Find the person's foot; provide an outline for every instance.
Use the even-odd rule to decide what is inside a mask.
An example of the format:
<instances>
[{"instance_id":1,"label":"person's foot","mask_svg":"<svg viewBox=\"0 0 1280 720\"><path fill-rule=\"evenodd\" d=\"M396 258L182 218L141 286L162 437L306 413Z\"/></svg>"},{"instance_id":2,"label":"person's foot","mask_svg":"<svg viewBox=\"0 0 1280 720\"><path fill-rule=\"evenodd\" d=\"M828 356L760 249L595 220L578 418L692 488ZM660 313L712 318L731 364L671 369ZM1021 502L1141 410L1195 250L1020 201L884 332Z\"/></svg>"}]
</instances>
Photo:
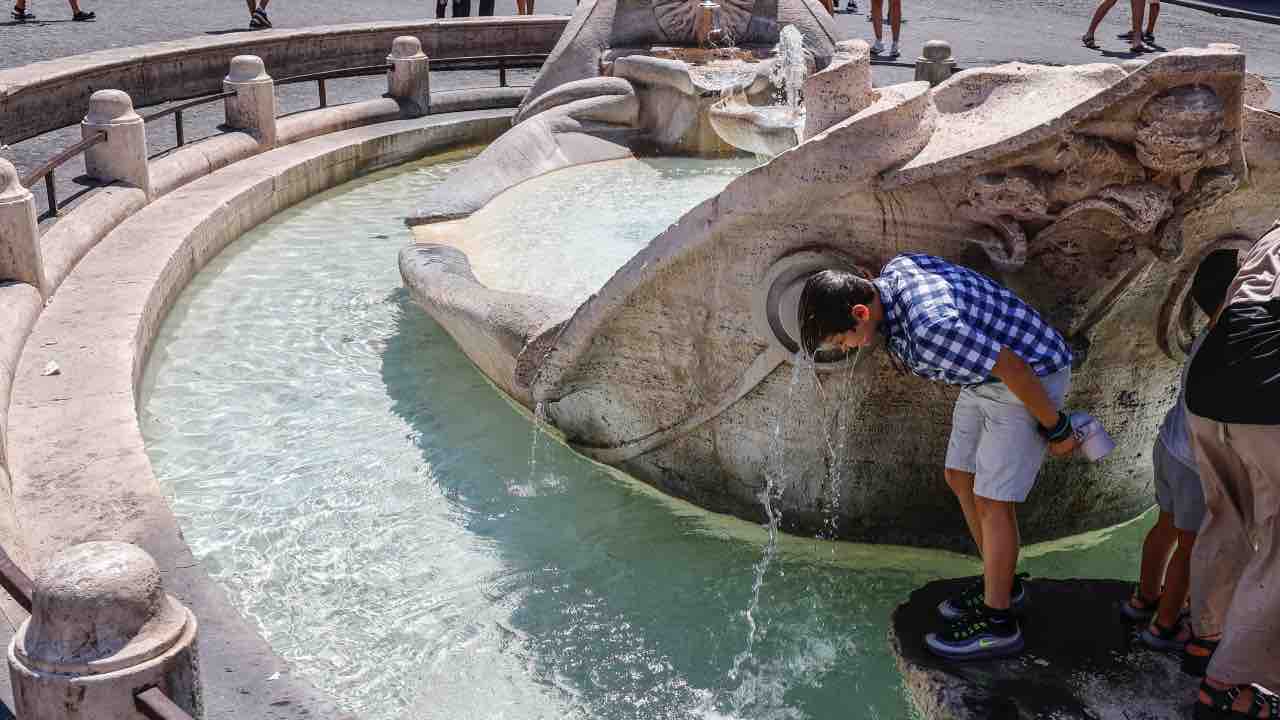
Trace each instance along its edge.
<instances>
[{"instance_id":1,"label":"person's foot","mask_svg":"<svg viewBox=\"0 0 1280 720\"><path fill-rule=\"evenodd\" d=\"M1193 636L1189 626L1180 618L1170 627L1166 627L1159 624L1158 620L1154 620L1138 634L1140 642L1151 649L1163 652L1181 652Z\"/></svg>"},{"instance_id":2,"label":"person's foot","mask_svg":"<svg viewBox=\"0 0 1280 720\"><path fill-rule=\"evenodd\" d=\"M890 49L887 55L888 58L896 58L900 56L900 53L898 44L895 40L891 45Z\"/></svg>"},{"instance_id":3,"label":"person's foot","mask_svg":"<svg viewBox=\"0 0 1280 720\"><path fill-rule=\"evenodd\" d=\"M259 9L254 11L251 15L250 26L251 29L263 29L270 28L273 26L264 10Z\"/></svg>"},{"instance_id":4,"label":"person's foot","mask_svg":"<svg viewBox=\"0 0 1280 720\"><path fill-rule=\"evenodd\" d=\"M96 17L96 13L93 12L77 11L73 14L72 20L81 22L86 21L93 21Z\"/></svg>"},{"instance_id":5,"label":"person's foot","mask_svg":"<svg viewBox=\"0 0 1280 720\"><path fill-rule=\"evenodd\" d=\"M1099 49L1099 45L1097 43L1095 37L1091 34L1082 35L1081 41L1083 46L1090 49Z\"/></svg>"},{"instance_id":6,"label":"person's foot","mask_svg":"<svg viewBox=\"0 0 1280 720\"><path fill-rule=\"evenodd\" d=\"M945 600L937 606L938 614L946 621L953 622L977 616L985 605L983 579L978 579L959 592ZM1010 611L1020 612L1025 608L1028 598L1026 584L1022 581L1028 576L1024 573L1018 573L1014 579L1010 599Z\"/></svg>"},{"instance_id":7,"label":"person's foot","mask_svg":"<svg viewBox=\"0 0 1280 720\"><path fill-rule=\"evenodd\" d=\"M874 44L871 46L870 53L873 56L879 56L884 53L884 46L882 40L876 40Z\"/></svg>"},{"instance_id":8,"label":"person's foot","mask_svg":"<svg viewBox=\"0 0 1280 720\"><path fill-rule=\"evenodd\" d=\"M1153 32L1144 32L1142 35L1142 40L1149 45L1153 45L1155 42L1155 37Z\"/></svg>"},{"instance_id":9,"label":"person's foot","mask_svg":"<svg viewBox=\"0 0 1280 720\"><path fill-rule=\"evenodd\" d=\"M1129 620L1136 623L1147 623L1151 621L1159 605L1159 597L1149 600L1141 597L1139 592L1135 592L1121 608L1122 615Z\"/></svg>"},{"instance_id":10,"label":"person's foot","mask_svg":"<svg viewBox=\"0 0 1280 720\"><path fill-rule=\"evenodd\" d=\"M1229 685L1206 679L1200 685L1193 717L1197 720L1229 720L1233 718L1280 718L1280 697L1257 685Z\"/></svg>"},{"instance_id":11,"label":"person's foot","mask_svg":"<svg viewBox=\"0 0 1280 720\"><path fill-rule=\"evenodd\" d=\"M926 634L925 639L927 649L935 655L952 660L975 660L1007 657L1021 652L1024 647L1024 640L1018 621L1009 614L1005 612L1001 618L985 614L975 618L952 623L943 632Z\"/></svg>"},{"instance_id":12,"label":"person's foot","mask_svg":"<svg viewBox=\"0 0 1280 720\"><path fill-rule=\"evenodd\" d=\"M33 20L37 17L32 13L28 12L25 7L20 8L16 5L11 12L12 19L17 22L24 22Z\"/></svg>"}]
</instances>

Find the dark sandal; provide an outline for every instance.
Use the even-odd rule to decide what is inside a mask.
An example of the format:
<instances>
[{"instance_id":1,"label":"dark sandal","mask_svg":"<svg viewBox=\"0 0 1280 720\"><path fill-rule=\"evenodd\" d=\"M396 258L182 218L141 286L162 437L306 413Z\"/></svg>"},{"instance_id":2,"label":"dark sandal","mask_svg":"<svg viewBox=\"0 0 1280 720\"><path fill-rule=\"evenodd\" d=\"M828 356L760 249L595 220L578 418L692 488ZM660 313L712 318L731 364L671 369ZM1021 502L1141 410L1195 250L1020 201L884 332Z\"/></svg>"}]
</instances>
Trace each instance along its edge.
<instances>
[{"instance_id":1,"label":"dark sandal","mask_svg":"<svg viewBox=\"0 0 1280 720\"><path fill-rule=\"evenodd\" d=\"M1256 685L1249 686L1239 685L1223 689L1212 688L1207 681L1202 681L1199 690L1209 698L1210 704L1205 704L1197 700L1193 716L1195 720L1231 720L1235 718L1263 718L1262 711L1267 710L1266 718L1280 718L1280 697L1264 690ZM1233 706L1244 688L1249 688L1252 693L1249 709L1243 712L1234 710Z\"/></svg>"},{"instance_id":2,"label":"dark sandal","mask_svg":"<svg viewBox=\"0 0 1280 720\"><path fill-rule=\"evenodd\" d=\"M73 14L72 20L81 22L86 21L93 21L96 17L96 13L92 12L79 11Z\"/></svg>"},{"instance_id":3,"label":"dark sandal","mask_svg":"<svg viewBox=\"0 0 1280 720\"><path fill-rule=\"evenodd\" d=\"M12 19L18 22L23 22L36 19L36 17L33 13L29 12L25 8L21 10L15 5L14 9L11 12Z\"/></svg>"},{"instance_id":4,"label":"dark sandal","mask_svg":"<svg viewBox=\"0 0 1280 720\"><path fill-rule=\"evenodd\" d=\"M1189 640L1180 639L1186 627L1183 620L1180 618L1170 627L1161 626L1158 621L1153 619L1151 623L1140 632L1139 638L1143 645L1160 652L1181 652Z\"/></svg>"},{"instance_id":5,"label":"dark sandal","mask_svg":"<svg viewBox=\"0 0 1280 720\"><path fill-rule=\"evenodd\" d=\"M1081 39L1083 46L1087 48L1096 50L1100 48L1093 35L1084 35Z\"/></svg>"},{"instance_id":6,"label":"dark sandal","mask_svg":"<svg viewBox=\"0 0 1280 720\"><path fill-rule=\"evenodd\" d=\"M1135 592L1123 605L1121 609L1122 615L1127 619L1133 622L1149 622L1156 612L1159 604L1159 597L1153 600L1148 600L1142 597L1139 592Z\"/></svg>"},{"instance_id":7,"label":"dark sandal","mask_svg":"<svg viewBox=\"0 0 1280 720\"><path fill-rule=\"evenodd\" d=\"M1196 637L1189 641L1184 648L1181 664L1181 671L1185 674L1195 677L1203 677L1207 671L1207 667L1220 641L1216 640L1209 640ZM1203 655L1191 652L1193 648L1206 651Z\"/></svg>"}]
</instances>

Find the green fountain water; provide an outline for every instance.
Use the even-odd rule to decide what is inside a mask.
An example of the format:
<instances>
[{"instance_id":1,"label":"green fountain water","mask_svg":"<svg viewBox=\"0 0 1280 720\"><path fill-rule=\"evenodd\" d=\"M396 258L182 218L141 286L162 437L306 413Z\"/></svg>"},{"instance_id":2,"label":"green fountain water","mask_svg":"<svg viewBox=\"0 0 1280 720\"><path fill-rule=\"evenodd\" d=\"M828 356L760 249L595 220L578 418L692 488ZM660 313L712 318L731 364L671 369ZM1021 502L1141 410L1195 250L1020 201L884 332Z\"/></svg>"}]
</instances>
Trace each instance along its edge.
<instances>
[{"instance_id":1,"label":"green fountain water","mask_svg":"<svg viewBox=\"0 0 1280 720\"><path fill-rule=\"evenodd\" d=\"M769 563L764 563L767 529L702 511L574 454L549 436L534 436L529 416L499 396L441 329L408 301L396 269L396 252L410 239L401 216L460 164L454 154L366 177L282 212L228 248L194 279L166 321L145 374L142 422L150 455L197 556L300 676L333 693L345 709L366 718L904 718L909 714L886 642L888 614L910 590L932 578L977 572L973 559L946 553L780 536ZM572 242L596 247L590 263L577 263L542 290L574 297L600 284L645 241L746 168L741 162L666 160L581 167L525 185L487 211L486 227L507 227L525 262ZM1142 522L1027 550L1024 569L1046 576L1133 576ZM750 652L747 614L760 568ZM620 192L581 197L604 180ZM509 283L531 283L525 275L511 272ZM496 257L476 259L492 274Z\"/></svg>"}]
</instances>

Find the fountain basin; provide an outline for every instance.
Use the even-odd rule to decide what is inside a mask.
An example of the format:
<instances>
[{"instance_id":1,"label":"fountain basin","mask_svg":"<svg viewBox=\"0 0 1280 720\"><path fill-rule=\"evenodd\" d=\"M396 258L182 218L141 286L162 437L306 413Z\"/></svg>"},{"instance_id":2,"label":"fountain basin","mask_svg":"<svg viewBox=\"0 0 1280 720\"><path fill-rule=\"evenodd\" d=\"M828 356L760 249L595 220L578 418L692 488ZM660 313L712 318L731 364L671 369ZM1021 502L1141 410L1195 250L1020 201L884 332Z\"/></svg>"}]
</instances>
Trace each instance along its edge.
<instances>
[{"instance_id":1,"label":"fountain basin","mask_svg":"<svg viewBox=\"0 0 1280 720\"><path fill-rule=\"evenodd\" d=\"M737 148L765 157L773 157L795 146L800 142L804 121L804 115L784 105L754 106L726 97L713 105L709 111L710 124L721 139Z\"/></svg>"}]
</instances>

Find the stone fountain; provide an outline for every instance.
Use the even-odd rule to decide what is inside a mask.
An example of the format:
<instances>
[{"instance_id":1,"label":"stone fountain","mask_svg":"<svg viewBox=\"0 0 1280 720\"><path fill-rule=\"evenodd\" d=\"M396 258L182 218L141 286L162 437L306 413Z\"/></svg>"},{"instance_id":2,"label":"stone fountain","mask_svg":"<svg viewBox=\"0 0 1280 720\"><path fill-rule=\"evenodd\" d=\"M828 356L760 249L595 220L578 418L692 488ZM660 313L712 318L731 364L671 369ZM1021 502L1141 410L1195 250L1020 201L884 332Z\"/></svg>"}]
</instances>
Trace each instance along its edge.
<instances>
[{"instance_id":1,"label":"stone fountain","mask_svg":"<svg viewBox=\"0 0 1280 720\"><path fill-rule=\"evenodd\" d=\"M652 108L680 97L705 99L687 71L689 94L657 79L671 59L640 40L671 42L668 32L680 26L692 46L693 15L674 25L653 5L583 4L511 130L456 175L453 190L428 201L410 221L419 243L401 252L400 269L413 298L447 330L484 373L509 396L543 415L577 451L709 509L760 520L767 473L779 490L773 502L788 530L876 542L961 548L967 536L941 475L954 389L898 374L880 351L858 358L826 356L798 364L793 299L808 274L829 266L875 268L906 250L934 253L990 274L1026 298L1069 339L1078 360L1069 405L1098 415L1119 443L1117 451L1099 464L1076 458L1048 461L1021 515L1025 539L1035 542L1131 519L1151 503L1149 450L1160 419L1175 395L1179 362L1198 321L1186 296L1189 279L1203 256L1217 247L1247 247L1275 223L1280 189L1280 116L1270 113L1235 46L1182 49L1140 63L1046 67L1016 63L962 72L934 88L922 81L872 88L864 44L828 42L826 15L795 23L817 70L804 81L804 127L794 146L732 182L651 241L589 299L575 308L553 297L496 291L477 282L458 240L468 234L466 215L519 179L580 162L627 156L643 147L682 153L702 131L692 119L669 111L667 129ZM780 2L769 19L724 5L740 48L818 6Z\"/></svg>"}]
</instances>

